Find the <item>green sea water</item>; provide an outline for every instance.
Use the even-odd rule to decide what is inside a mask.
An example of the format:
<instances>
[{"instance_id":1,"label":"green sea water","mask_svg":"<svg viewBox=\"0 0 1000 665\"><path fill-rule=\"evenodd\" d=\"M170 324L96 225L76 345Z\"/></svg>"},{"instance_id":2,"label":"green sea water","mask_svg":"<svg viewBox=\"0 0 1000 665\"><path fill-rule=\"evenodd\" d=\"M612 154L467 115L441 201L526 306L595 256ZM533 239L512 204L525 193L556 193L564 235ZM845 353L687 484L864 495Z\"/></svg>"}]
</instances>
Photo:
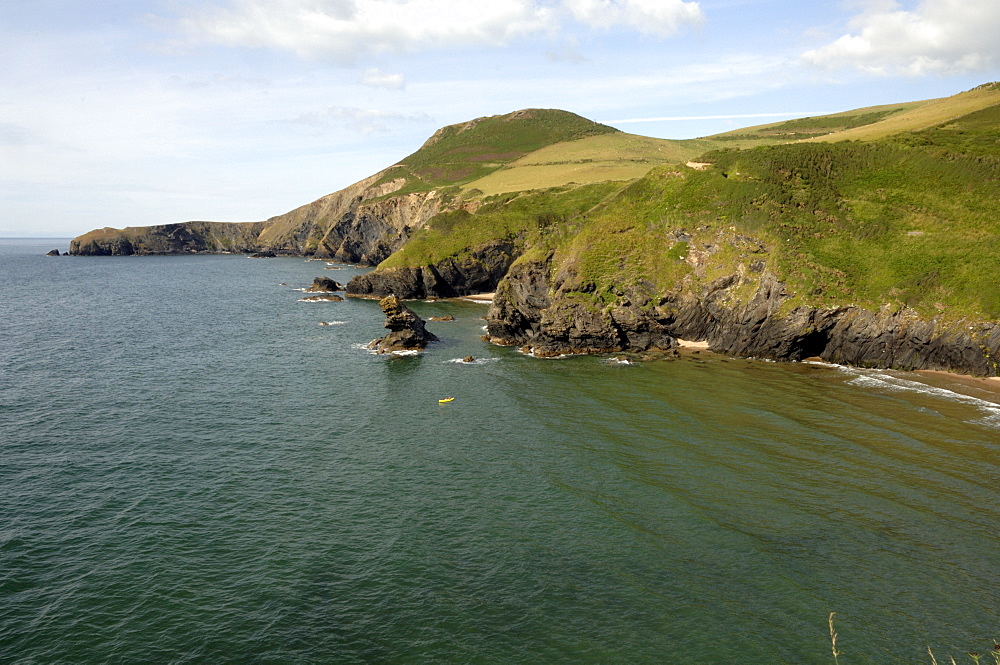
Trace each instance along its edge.
<instances>
[{"instance_id":1,"label":"green sea water","mask_svg":"<svg viewBox=\"0 0 1000 665\"><path fill-rule=\"evenodd\" d=\"M611 358L536 359L480 341L486 306L462 301L411 304L421 316L453 314L455 321L427 324L442 340L417 357L373 356L362 345L382 334L383 315L372 301L302 303L300 289L322 274L345 283L357 268L325 271L325 263L235 256L135 257L42 257L66 242L5 240L0 249L0 663L833 663L827 617L834 611L841 663L929 663L928 645L941 661L989 651L1000 634L1000 397L986 383L812 364L779 364L698 354L676 360L626 364Z\"/></svg>"}]
</instances>

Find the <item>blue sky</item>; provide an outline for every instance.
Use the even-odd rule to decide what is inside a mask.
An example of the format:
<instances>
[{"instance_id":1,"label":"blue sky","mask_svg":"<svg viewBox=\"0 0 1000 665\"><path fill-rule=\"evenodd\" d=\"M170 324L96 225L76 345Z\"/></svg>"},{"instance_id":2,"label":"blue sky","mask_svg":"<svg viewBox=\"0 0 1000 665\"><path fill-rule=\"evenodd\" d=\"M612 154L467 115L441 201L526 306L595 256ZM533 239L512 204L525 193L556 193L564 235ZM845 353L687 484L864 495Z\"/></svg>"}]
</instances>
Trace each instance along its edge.
<instances>
[{"instance_id":1,"label":"blue sky","mask_svg":"<svg viewBox=\"0 0 1000 665\"><path fill-rule=\"evenodd\" d=\"M100 227L139 226L197 219L247 222L281 214L389 166L414 150L440 126L524 108L562 108L636 134L670 138L689 138L790 117L950 95L1000 77L1000 3L996 0L849 0L826 2L779 0L7 0L0 4L0 236L69 237Z\"/></svg>"}]
</instances>

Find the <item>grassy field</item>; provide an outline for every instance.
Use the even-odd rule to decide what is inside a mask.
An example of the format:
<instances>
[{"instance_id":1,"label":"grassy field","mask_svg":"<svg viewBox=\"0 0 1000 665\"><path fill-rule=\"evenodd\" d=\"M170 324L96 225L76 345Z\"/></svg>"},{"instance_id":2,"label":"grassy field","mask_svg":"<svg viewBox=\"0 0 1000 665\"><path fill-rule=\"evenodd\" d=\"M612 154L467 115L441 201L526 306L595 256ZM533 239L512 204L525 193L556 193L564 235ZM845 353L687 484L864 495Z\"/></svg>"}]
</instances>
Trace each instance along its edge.
<instances>
[{"instance_id":1,"label":"grassy field","mask_svg":"<svg viewBox=\"0 0 1000 665\"><path fill-rule=\"evenodd\" d=\"M919 131L1000 102L1000 93L995 86L988 85L948 98L870 107L823 116L803 118L741 129L699 139L681 140L658 139L619 132L607 132L575 140L552 143L503 164L493 163L480 165L482 172L490 171L481 177L466 180L461 189L467 192L477 191L487 196L508 192L542 189L572 184L587 184L606 181L625 181L642 177L657 165L683 163L707 152L725 148L744 149L800 141L868 140L882 138L905 131ZM463 166L471 178L472 171Z\"/></svg>"},{"instance_id":2,"label":"grassy field","mask_svg":"<svg viewBox=\"0 0 1000 665\"><path fill-rule=\"evenodd\" d=\"M407 184L398 193L425 191L472 182L530 153L552 144L619 132L614 129L565 111L542 109L531 109L504 115L478 119L438 130L420 149L389 169L381 181L387 181L402 177L407 178Z\"/></svg>"},{"instance_id":3,"label":"grassy field","mask_svg":"<svg viewBox=\"0 0 1000 665\"><path fill-rule=\"evenodd\" d=\"M522 166L501 169L468 185L469 189L476 189L486 196L512 192L541 189L572 184L588 184L611 181L627 181L644 176L652 166L651 164L632 162L623 160L616 162L594 162Z\"/></svg>"},{"instance_id":4,"label":"grassy field","mask_svg":"<svg viewBox=\"0 0 1000 665\"><path fill-rule=\"evenodd\" d=\"M953 119L993 106L1000 103L1000 83L989 83L951 97L932 100L903 106L900 112L893 113L876 123L853 128L847 128L834 134L808 140L815 141L874 140L883 138L902 132L920 131L934 127Z\"/></svg>"},{"instance_id":5,"label":"grassy field","mask_svg":"<svg viewBox=\"0 0 1000 665\"><path fill-rule=\"evenodd\" d=\"M711 136L706 139L716 142L726 142L729 147L757 147L745 143L756 140L765 140L770 144L777 142L790 142L838 133L851 129L877 124L904 112L920 107L934 100L919 102L868 107L828 115L802 118L749 127Z\"/></svg>"},{"instance_id":6,"label":"grassy field","mask_svg":"<svg viewBox=\"0 0 1000 665\"><path fill-rule=\"evenodd\" d=\"M503 193L547 188L573 184L588 184L607 181L625 181L640 178L657 165L684 163L708 151L725 147L751 147L774 144L778 138L764 136L730 137L720 141L713 138L682 140L659 139L624 133L609 133L577 140L557 143L532 152L499 168L487 175L463 185L465 191L477 190L487 196Z\"/></svg>"}]
</instances>

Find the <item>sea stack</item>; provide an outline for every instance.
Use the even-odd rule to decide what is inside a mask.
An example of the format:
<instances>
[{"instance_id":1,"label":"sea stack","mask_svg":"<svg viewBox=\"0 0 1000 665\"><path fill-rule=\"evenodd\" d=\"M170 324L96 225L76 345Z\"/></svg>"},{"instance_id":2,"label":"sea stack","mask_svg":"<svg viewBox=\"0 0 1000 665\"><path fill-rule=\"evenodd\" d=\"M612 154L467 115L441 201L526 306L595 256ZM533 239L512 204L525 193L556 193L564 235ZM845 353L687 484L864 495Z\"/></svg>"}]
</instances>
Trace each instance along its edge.
<instances>
[{"instance_id":1,"label":"sea stack","mask_svg":"<svg viewBox=\"0 0 1000 665\"><path fill-rule=\"evenodd\" d=\"M385 328L389 329L390 333L369 343L368 348L373 349L380 353L390 353L411 350L423 350L429 342L437 341L437 337L426 330L424 321L411 310L403 304L397 296L391 295L380 300L379 304L386 317Z\"/></svg>"}]
</instances>

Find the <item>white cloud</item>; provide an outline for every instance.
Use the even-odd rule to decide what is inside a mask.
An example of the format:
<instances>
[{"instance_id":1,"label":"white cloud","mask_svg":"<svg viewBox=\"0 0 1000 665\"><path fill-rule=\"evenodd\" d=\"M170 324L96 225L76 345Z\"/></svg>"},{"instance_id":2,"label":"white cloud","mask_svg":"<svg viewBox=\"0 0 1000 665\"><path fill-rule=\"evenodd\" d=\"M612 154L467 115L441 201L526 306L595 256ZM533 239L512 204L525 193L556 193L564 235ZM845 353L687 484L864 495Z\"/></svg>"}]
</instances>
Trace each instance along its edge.
<instances>
[{"instance_id":1,"label":"white cloud","mask_svg":"<svg viewBox=\"0 0 1000 665\"><path fill-rule=\"evenodd\" d=\"M402 74L392 74L384 72L376 68L367 69L361 79L361 84L369 87L389 89L390 90L402 90L405 86L405 80Z\"/></svg>"},{"instance_id":2,"label":"white cloud","mask_svg":"<svg viewBox=\"0 0 1000 665\"><path fill-rule=\"evenodd\" d=\"M698 2L687 2L680 0L564 0L565 5L577 20L591 27L609 27L621 25L636 29L641 33L668 36L673 34L686 25L700 25L705 19Z\"/></svg>"},{"instance_id":3,"label":"white cloud","mask_svg":"<svg viewBox=\"0 0 1000 665\"><path fill-rule=\"evenodd\" d=\"M820 48L803 53L802 58L808 64L825 68L854 67L872 74L918 76L979 71L1000 65L1000 3L993 0L924 0L911 9L903 9L899 3L891 0L871 0L863 4L862 11L849 21L851 32Z\"/></svg>"},{"instance_id":4,"label":"white cloud","mask_svg":"<svg viewBox=\"0 0 1000 665\"><path fill-rule=\"evenodd\" d=\"M358 0L351 2L332 0L234 0L229 7L210 7L181 19L180 26L193 42L204 41L232 46L260 47L290 51L307 58L323 57L345 65L355 63L364 56L388 52L406 53L448 46L501 46L516 38L547 29L551 22L551 10L530 0Z\"/></svg>"},{"instance_id":5,"label":"white cloud","mask_svg":"<svg viewBox=\"0 0 1000 665\"><path fill-rule=\"evenodd\" d=\"M180 18L177 26L191 44L208 43L289 51L306 58L324 58L343 65L352 65L369 56L385 53L409 53L453 47L503 47L520 38L540 34L554 35L572 19L591 28L624 26L646 34L665 36L673 34L685 25L699 25L705 18L697 2L681 0L230 0L227 5L211 5L191 11Z\"/></svg>"}]
</instances>

